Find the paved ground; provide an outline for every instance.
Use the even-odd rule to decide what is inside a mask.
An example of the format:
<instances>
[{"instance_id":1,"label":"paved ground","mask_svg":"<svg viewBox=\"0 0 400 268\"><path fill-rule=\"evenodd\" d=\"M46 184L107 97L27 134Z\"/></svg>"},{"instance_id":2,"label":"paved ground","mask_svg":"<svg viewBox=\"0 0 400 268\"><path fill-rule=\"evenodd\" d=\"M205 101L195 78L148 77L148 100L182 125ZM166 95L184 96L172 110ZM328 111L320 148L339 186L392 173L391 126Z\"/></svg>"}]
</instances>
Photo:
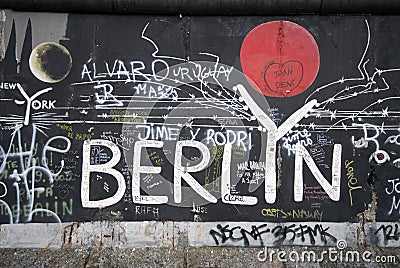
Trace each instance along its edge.
<instances>
[{"instance_id":1,"label":"paved ground","mask_svg":"<svg viewBox=\"0 0 400 268\"><path fill-rule=\"evenodd\" d=\"M272 250L279 251L285 251L288 262L284 263L277 261L275 254L274 261L269 262L268 258L265 262L260 262L257 256L262 248L214 247L160 248L138 248L126 249L106 248L102 249L98 248L85 248L66 249L0 249L0 267L112 267L308 267L338 267L342 268L347 267L399 267L400 259L400 249L396 248L370 248L359 250L360 254L367 251L372 253L370 259L375 260L376 255L383 256L396 256L397 264L379 264L374 262L352 261L345 261L344 254L340 262L340 255L337 255L338 258L336 262L330 262L327 254L323 262L293 262L289 261L289 257L296 258L296 254L290 252L295 252L300 253L306 250L309 251L315 250L316 254L321 254L321 250L329 250L325 247L312 248L292 247L286 247L279 249L268 248L268 254L271 254ZM345 253L352 249L346 249Z\"/></svg>"}]
</instances>

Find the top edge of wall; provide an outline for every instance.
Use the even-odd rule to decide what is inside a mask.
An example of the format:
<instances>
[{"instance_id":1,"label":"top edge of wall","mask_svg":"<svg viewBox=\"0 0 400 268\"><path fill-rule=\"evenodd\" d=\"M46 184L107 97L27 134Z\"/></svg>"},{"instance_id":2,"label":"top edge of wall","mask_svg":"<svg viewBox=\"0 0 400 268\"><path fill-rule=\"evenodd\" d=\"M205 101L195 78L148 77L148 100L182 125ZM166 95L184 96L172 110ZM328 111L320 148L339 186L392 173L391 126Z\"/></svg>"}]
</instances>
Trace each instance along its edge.
<instances>
[{"instance_id":1,"label":"top edge of wall","mask_svg":"<svg viewBox=\"0 0 400 268\"><path fill-rule=\"evenodd\" d=\"M196 15L289 15L312 14L326 15L337 14L368 14L391 15L400 14L400 1L396 0L305 0L215 0L211 1L207 0L100 0L87 0L83 1L77 0L3 0L0 4L0 9L11 9L17 11L46 12L81 13L136 14L158 14L171 15L175 14Z\"/></svg>"}]
</instances>

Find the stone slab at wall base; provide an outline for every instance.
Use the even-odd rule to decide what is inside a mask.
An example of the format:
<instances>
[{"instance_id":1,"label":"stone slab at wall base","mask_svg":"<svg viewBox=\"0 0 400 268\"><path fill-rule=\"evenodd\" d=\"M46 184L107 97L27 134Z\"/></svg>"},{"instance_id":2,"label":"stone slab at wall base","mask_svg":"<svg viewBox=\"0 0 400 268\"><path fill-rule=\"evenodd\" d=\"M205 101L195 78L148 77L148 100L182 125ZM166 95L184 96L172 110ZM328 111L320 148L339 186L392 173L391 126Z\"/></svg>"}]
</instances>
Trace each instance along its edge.
<instances>
[{"instance_id":1,"label":"stone slab at wall base","mask_svg":"<svg viewBox=\"0 0 400 268\"><path fill-rule=\"evenodd\" d=\"M276 260L272 262L261 262L256 259L261 248L249 248L227 247L218 248L214 247L161 248L143 248L123 249L101 248L93 247L89 248L61 249L0 249L0 266L3 267L308 267L390 267L398 267L398 262L400 261L399 250L395 248L374 248L370 247L361 250L357 249L360 253L365 250L371 251L374 255L387 255L396 256L397 264L389 263L383 264L359 262L330 262L327 260L318 263L302 262L297 263L293 262L281 263ZM284 250L288 252L295 250L300 252L303 247L287 247L283 248L268 248L268 250ZM318 254L324 249L321 247L308 247L307 250L313 250Z\"/></svg>"},{"instance_id":2,"label":"stone slab at wall base","mask_svg":"<svg viewBox=\"0 0 400 268\"><path fill-rule=\"evenodd\" d=\"M260 222L190 222L156 221L128 222L98 221L97 222L71 223L58 224L52 223L6 224L0 225L0 248L45 248L52 249L89 247L126 249L148 247L168 247L185 248L189 246L196 246L200 247L209 246L254 247L307 246L339 247L339 244L345 245L341 248L370 246L387 247L400 247L398 227L398 222L353 223L313 222L288 222L284 223Z\"/></svg>"},{"instance_id":3,"label":"stone slab at wall base","mask_svg":"<svg viewBox=\"0 0 400 268\"><path fill-rule=\"evenodd\" d=\"M31 223L27 229L28 224L0 225L0 267L396 267L400 261L396 223L368 223L361 227L358 223L338 223L316 222L296 223L234 222L158 222L154 221L142 222L106 222L98 222L51 224ZM311 252L317 256L314 260L309 258L304 252ZM287 236L277 245L276 240L281 239L283 235ZM350 256L346 254L357 254L359 259ZM382 258L386 258L386 263L378 263ZM365 252L367 258L369 262L362 257ZM287 261L279 261L278 254L281 258ZM302 240L301 229L304 234L304 240ZM285 234L281 230L288 230ZM333 254L329 255L331 249ZM325 237L327 242L323 242ZM243 242L247 239L248 243Z\"/></svg>"}]
</instances>

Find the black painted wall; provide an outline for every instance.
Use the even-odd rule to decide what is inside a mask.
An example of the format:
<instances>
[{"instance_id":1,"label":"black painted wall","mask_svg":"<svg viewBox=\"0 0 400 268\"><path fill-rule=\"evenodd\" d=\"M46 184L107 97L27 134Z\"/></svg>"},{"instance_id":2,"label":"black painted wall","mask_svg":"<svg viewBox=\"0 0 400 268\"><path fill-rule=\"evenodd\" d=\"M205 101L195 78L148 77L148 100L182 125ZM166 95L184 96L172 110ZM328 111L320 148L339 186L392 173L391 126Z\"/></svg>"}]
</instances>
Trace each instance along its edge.
<instances>
[{"instance_id":1,"label":"black painted wall","mask_svg":"<svg viewBox=\"0 0 400 268\"><path fill-rule=\"evenodd\" d=\"M36 24L38 14L27 14L23 17L14 16L12 12L5 22L6 51L0 65L1 134L0 219L1 223L110 220L265 221L356 221L357 215L377 200L376 220L381 221L398 220L399 142L399 85L400 57L398 50L400 31L399 17L386 16L288 16L284 17L212 16L128 16L68 14L66 23L49 19L48 24L59 24L65 28L65 37L51 40L34 51L38 39L47 32L44 24ZM289 117L316 98L318 103L301 115L276 143L275 151L271 151L267 142L272 131L260 122L254 103L249 103L238 88L238 84L243 85L254 101L279 129ZM132 192L135 172L140 172L141 196L168 196L166 204L140 204ZM264 198L265 178L273 168L276 172L276 200L269 202ZM244 43L256 27L264 27L267 33L256 36L261 43L244 48ZM337 201L326 193L332 181L332 175L340 178L339 197ZM303 172L295 167L296 143L301 144L307 153L297 161ZM229 194L222 193L222 175L230 174ZM315 165L328 185L324 187L316 180L316 171L308 165ZM295 184L302 187L302 201L295 201ZM259 71L251 71L253 60L263 58ZM243 196L257 197L257 204L243 204ZM263 24L268 22L281 23L277 33ZM199 186L216 199L206 198L193 189ZM275 168L266 158L267 151L274 152ZM182 165L182 186L177 181L178 165ZM209 160L199 149L201 142L210 154ZM310 37L315 41L315 46L301 42ZM174 199L178 189L183 189L181 200ZM335 160L335 145L341 145L341 151ZM197 182L198 186L190 185L187 173ZM304 183L295 183L295 174L299 174ZM135 158L138 165L151 167L149 171L134 165ZM230 163L222 166L228 155L231 151ZM178 144L188 144L179 154ZM137 144L148 144L139 153ZM17 42L17 37L23 35L23 44ZM255 85L251 79L264 83Z\"/></svg>"}]
</instances>

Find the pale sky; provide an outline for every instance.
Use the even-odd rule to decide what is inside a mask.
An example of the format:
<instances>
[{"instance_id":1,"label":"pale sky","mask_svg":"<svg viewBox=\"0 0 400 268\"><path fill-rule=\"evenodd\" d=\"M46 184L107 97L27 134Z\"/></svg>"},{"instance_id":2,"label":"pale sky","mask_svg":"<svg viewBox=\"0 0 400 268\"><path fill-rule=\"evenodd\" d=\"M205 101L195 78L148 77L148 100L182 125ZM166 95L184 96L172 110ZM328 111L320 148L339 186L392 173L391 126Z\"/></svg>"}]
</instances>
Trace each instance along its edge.
<instances>
[{"instance_id":1,"label":"pale sky","mask_svg":"<svg viewBox=\"0 0 400 268\"><path fill-rule=\"evenodd\" d=\"M33 48L37 46L38 44L51 41L57 43L61 40L66 40L65 36L66 28L67 24L68 14L64 13L46 13L38 12L40 13L30 12L15 12L11 10L6 10L6 19L4 32L5 36L5 48L7 47L10 34L12 26L13 19L15 19L17 47L17 57L19 61L27 24L29 18L31 19L32 27Z\"/></svg>"}]
</instances>

